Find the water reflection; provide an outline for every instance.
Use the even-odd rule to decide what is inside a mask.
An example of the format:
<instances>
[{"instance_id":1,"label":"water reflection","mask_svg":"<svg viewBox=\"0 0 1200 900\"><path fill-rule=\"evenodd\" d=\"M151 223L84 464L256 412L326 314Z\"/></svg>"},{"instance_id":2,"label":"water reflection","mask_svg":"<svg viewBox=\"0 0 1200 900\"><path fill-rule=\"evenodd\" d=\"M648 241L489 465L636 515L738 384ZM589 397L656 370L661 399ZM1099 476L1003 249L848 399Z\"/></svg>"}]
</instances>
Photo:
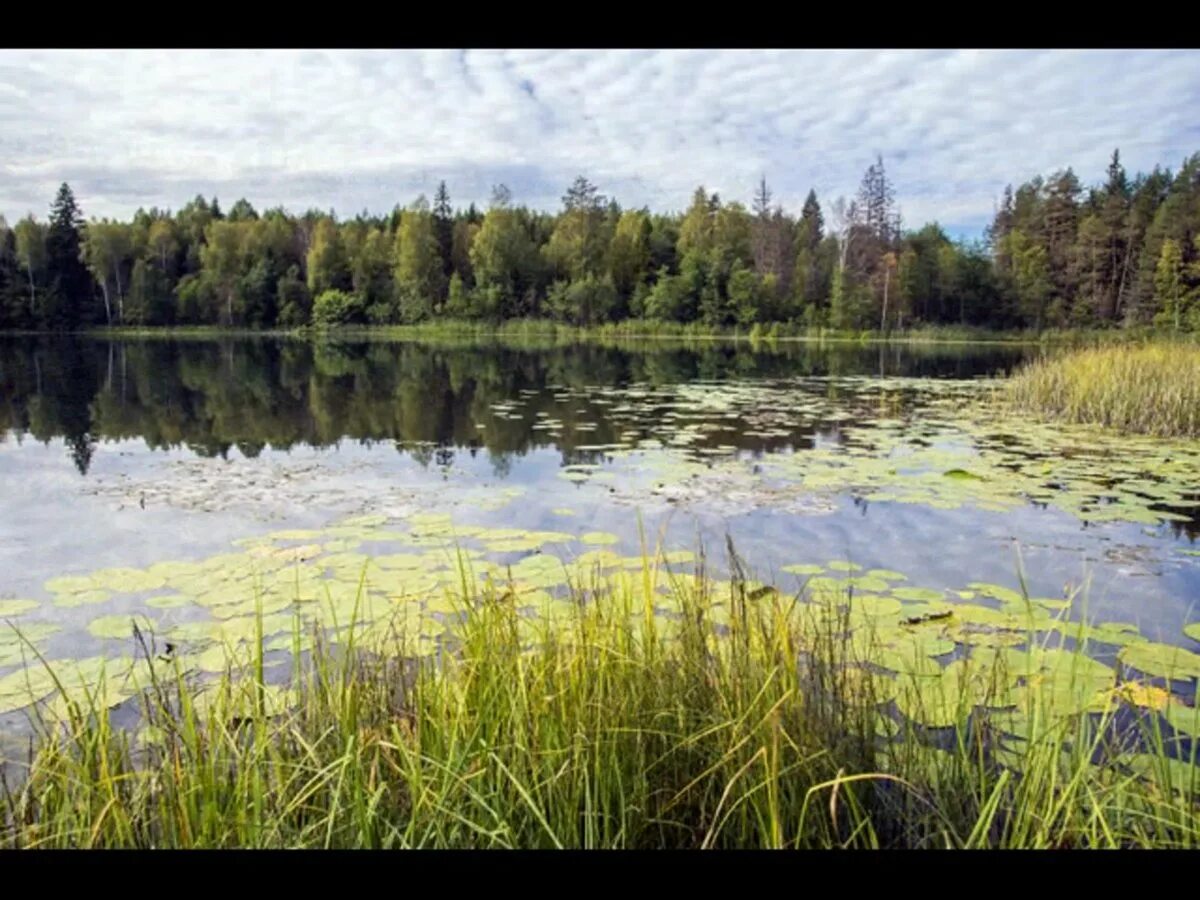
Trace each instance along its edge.
<instances>
[{"instance_id":1,"label":"water reflection","mask_svg":"<svg viewBox=\"0 0 1200 900\"><path fill-rule=\"evenodd\" d=\"M79 337L0 339L0 433L46 442L62 437L80 474L87 473L97 441L139 438L155 450L184 447L203 457L227 457L233 447L251 459L266 448L327 447L346 439L364 442L393 442L424 464L452 465L455 452L487 452L501 474L512 456L554 445L570 460L590 458L586 447L616 443L624 428L611 417L602 390L582 402L560 403L563 392L583 388L680 385L708 381L859 375L967 378L1004 372L1033 350L1021 346L802 344L759 345L651 343L632 348L593 344L532 346L501 344L430 345L413 342L245 339L111 341ZM760 452L807 444L812 435L748 436L742 422L730 421L728 427L705 436L707 444ZM493 408L519 395L525 400L517 416ZM562 432L553 435L538 426L546 417L563 421Z\"/></svg>"}]
</instances>

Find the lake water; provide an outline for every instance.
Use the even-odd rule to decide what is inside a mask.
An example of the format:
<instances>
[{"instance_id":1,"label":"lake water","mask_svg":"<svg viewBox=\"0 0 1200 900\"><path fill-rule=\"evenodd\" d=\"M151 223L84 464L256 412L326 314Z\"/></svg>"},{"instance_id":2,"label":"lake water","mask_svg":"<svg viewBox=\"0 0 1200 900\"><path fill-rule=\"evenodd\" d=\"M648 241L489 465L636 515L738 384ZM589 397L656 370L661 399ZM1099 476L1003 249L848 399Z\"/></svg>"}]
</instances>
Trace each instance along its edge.
<instances>
[{"instance_id":1,"label":"lake water","mask_svg":"<svg viewBox=\"0 0 1200 900\"><path fill-rule=\"evenodd\" d=\"M190 597L200 561L217 559L242 569L248 547L305 547L304 564L352 569L364 555L404 553L461 528L480 559L511 565L537 553L565 560L639 553L639 530L671 550L704 550L711 569L724 568L728 536L753 577L797 591L808 577L844 577L848 568L891 570L912 590L954 602L1004 600L1002 586L1053 602L1075 594L1091 621L1134 624L1148 639L1200 650L1182 629L1199 618L1200 447L1014 420L990 405L991 382L1037 350L1014 345L688 344L510 346L498 343L441 345L389 341L28 339L0 338L0 603L48 658L83 659L132 654L118 617L142 613L160 633L246 609ZM0 642L0 710L11 722L16 702L4 703L3 679L22 667L19 647ZM180 565L160 577L143 571L166 560ZM871 580L864 589L882 594L897 587Z\"/></svg>"}]
</instances>

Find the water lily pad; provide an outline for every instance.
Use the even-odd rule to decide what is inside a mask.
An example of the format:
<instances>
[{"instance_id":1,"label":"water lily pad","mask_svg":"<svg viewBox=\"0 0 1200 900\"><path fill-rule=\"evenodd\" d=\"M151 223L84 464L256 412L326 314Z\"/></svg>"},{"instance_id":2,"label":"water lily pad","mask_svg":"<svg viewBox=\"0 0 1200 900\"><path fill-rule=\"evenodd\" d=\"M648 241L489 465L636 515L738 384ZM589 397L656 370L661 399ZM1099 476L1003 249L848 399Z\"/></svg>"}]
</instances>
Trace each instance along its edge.
<instances>
[{"instance_id":1,"label":"water lily pad","mask_svg":"<svg viewBox=\"0 0 1200 900\"><path fill-rule=\"evenodd\" d=\"M844 580L845 584L857 591L878 592L883 592L888 590L889 584L886 580L868 575L856 575Z\"/></svg>"},{"instance_id":2,"label":"water lily pad","mask_svg":"<svg viewBox=\"0 0 1200 900\"><path fill-rule=\"evenodd\" d=\"M0 714L21 709L52 695L61 687L73 698L78 698L89 689L94 690L103 682L117 684L128 675L133 660L125 658L92 657L80 660L52 660L48 666L37 661L0 678Z\"/></svg>"},{"instance_id":3,"label":"water lily pad","mask_svg":"<svg viewBox=\"0 0 1200 900\"><path fill-rule=\"evenodd\" d=\"M144 570L122 567L98 570L92 573L91 578L95 586L104 589L119 593L135 593L165 587L166 579L160 575L153 574Z\"/></svg>"},{"instance_id":4,"label":"water lily pad","mask_svg":"<svg viewBox=\"0 0 1200 900\"><path fill-rule=\"evenodd\" d=\"M1147 674L1160 677L1183 680L1200 678L1200 655L1180 647L1148 641L1128 644L1121 649L1118 657L1123 663Z\"/></svg>"},{"instance_id":5,"label":"water lily pad","mask_svg":"<svg viewBox=\"0 0 1200 900\"><path fill-rule=\"evenodd\" d=\"M1200 708L1193 706L1188 706L1176 701L1168 701L1164 706L1158 707L1173 729L1177 732L1196 738L1200 738Z\"/></svg>"},{"instance_id":6,"label":"water lily pad","mask_svg":"<svg viewBox=\"0 0 1200 900\"><path fill-rule=\"evenodd\" d=\"M618 542L618 537L612 533L594 531L583 534L580 539L582 543L590 545L610 545Z\"/></svg>"},{"instance_id":7,"label":"water lily pad","mask_svg":"<svg viewBox=\"0 0 1200 900\"><path fill-rule=\"evenodd\" d=\"M194 601L191 597L181 594L172 594L168 595L161 595L149 598L145 602L147 606L160 609L170 609L186 607L194 604Z\"/></svg>"},{"instance_id":8,"label":"water lily pad","mask_svg":"<svg viewBox=\"0 0 1200 900\"><path fill-rule=\"evenodd\" d=\"M155 629L155 623L143 615L116 614L97 618L91 621L87 628L88 632L97 637L115 639L133 639L134 625L144 634L149 635Z\"/></svg>"},{"instance_id":9,"label":"water lily pad","mask_svg":"<svg viewBox=\"0 0 1200 900\"><path fill-rule=\"evenodd\" d=\"M284 541L299 540L308 541L317 540L324 536L324 532L314 529L293 529L274 532L267 537L275 541Z\"/></svg>"},{"instance_id":10,"label":"water lily pad","mask_svg":"<svg viewBox=\"0 0 1200 900\"><path fill-rule=\"evenodd\" d=\"M964 722L978 701L969 681L963 674L960 660L935 673L907 671L898 676L899 687L895 701L898 709L909 720L929 728L947 728Z\"/></svg>"},{"instance_id":11,"label":"water lily pad","mask_svg":"<svg viewBox=\"0 0 1200 900\"><path fill-rule=\"evenodd\" d=\"M53 594L73 594L96 589L97 585L89 576L60 576L47 580L44 585L45 590Z\"/></svg>"},{"instance_id":12,"label":"water lily pad","mask_svg":"<svg viewBox=\"0 0 1200 900\"><path fill-rule=\"evenodd\" d=\"M944 472L943 476L952 480L965 481L983 481L983 477L963 469L951 469Z\"/></svg>"},{"instance_id":13,"label":"water lily pad","mask_svg":"<svg viewBox=\"0 0 1200 900\"><path fill-rule=\"evenodd\" d=\"M824 571L824 566L813 564L793 564L782 567L782 572L803 576L807 576L818 575Z\"/></svg>"},{"instance_id":14,"label":"water lily pad","mask_svg":"<svg viewBox=\"0 0 1200 900\"><path fill-rule=\"evenodd\" d=\"M93 589L65 594L56 594L53 599L53 605L64 608L70 608L93 604L103 603L111 599L113 595L109 591L98 589Z\"/></svg>"},{"instance_id":15,"label":"water lily pad","mask_svg":"<svg viewBox=\"0 0 1200 900\"><path fill-rule=\"evenodd\" d=\"M895 597L901 600L924 602L928 602L939 601L944 599L942 592L927 588L915 587L901 587L892 589L891 593Z\"/></svg>"},{"instance_id":16,"label":"water lily pad","mask_svg":"<svg viewBox=\"0 0 1200 900\"><path fill-rule=\"evenodd\" d=\"M1154 685L1143 684L1136 682L1125 682L1113 690L1113 697L1131 705L1149 709L1166 710L1171 701L1171 694L1162 688Z\"/></svg>"},{"instance_id":17,"label":"water lily pad","mask_svg":"<svg viewBox=\"0 0 1200 900\"><path fill-rule=\"evenodd\" d=\"M32 610L36 609L41 605L39 601L28 599L0 599L0 619L7 618L14 618Z\"/></svg>"},{"instance_id":18,"label":"water lily pad","mask_svg":"<svg viewBox=\"0 0 1200 900\"><path fill-rule=\"evenodd\" d=\"M191 561L160 561L146 568L146 572L153 577L161 578L168 584L180 579L194 577L204 570L199 562Z\"/></svg>"},{"instance_id":19,"label":"water lily pad","mask_svg":"<svg viewBox=\"0 0 1200 900\"><path fill-rule=\"evenodd\" d=\"M858 613L870 617L898 617L902 609L902 604L894 598L869 594L855 595L850 602L851 615Z\"/></svg>"},{"instance_id":20,"label":"water lily pad","mask_svg":"<svg viewBox=\"0 0 1200 900\"><path fill-rule=\"evenodd\" d=\"M1016 605L1024 603L1024 595L1020 592L1004 586L985 582L971 582L966 586L984 596L999 600L1004 603Z\"/></svg>"},{"instance_id":21,"label":"water lily pad","mask_svg":"<svg viewBox=\"0 0 1200 900\"><path fill-rule=\"evenodd\" d=\"M491 553L502 553L525 552L537 549L542 545L542 541L535 538L522 537L510 539L493 541L485 545L485 549Z\"/></svg>"}]
</instances>

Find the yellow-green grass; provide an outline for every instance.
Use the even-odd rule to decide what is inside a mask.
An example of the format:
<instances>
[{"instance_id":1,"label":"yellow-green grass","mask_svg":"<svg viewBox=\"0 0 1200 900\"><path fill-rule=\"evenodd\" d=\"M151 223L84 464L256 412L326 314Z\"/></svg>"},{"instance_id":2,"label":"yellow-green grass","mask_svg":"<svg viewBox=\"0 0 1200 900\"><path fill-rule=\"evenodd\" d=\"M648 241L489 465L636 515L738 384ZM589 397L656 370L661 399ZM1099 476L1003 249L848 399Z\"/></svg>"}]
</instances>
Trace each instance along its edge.
<instances>
[{"instance_id":1,"label":"yellow-green grass","mask_svg":"<svg viewBox=\"0 0 1200 900\"><path fill-rule=\"evenodd\" d=\"M551 621L523 619L505 586L474 588L466 574L454 597L459 619L441 653L413 658L406 635L352 623L337 645L318 640L309 652L298 623L287 686L270 685L262 640L234 654L228 672L215 682L196 682L177 657L148 667L138 729L118 728L96 704L74 703L56 718L38 716L40 740L26 770L7 776L0 847L734 848L909 847L1195 847L1200 844L1200 768L1172 757L1184 745L1153 724L1138 724L1141 753L1114 744L1113 708L1048 719L1023 740L1001 739L1004 716L1035 722L1055 702L1031 686L1013 706L1011 679L997 667L959 667L971 689L946 696L917 687L930 663L914 659L908 683L865 664L873 650L852 635L864 622L844 596L792 597L736 581L718 584L700 574L673 579L669 593L650 602L654 576L647 562L640 574L577 585ZM893 707L908 689L950 725L930 732L903 724ZM674 616L653 614L665 602ZM157 653L142 636L141 653Z\"/></svg>"},{"instance_id":2,"label":"yellow-green grass","mask_svg":"<svg viewBox=\"0 0 1200 900\"><path fill-rule=\"evenodd\" d=\"M1077 350L1039 359L1015 373L1006 386L1008 397L1016 409L1069 422L1095 424L1123 431L1163 436L1188 437L1200 436L1200 345L1172 341L1133 345L1117 345Z\"/></svg>"}]
</instances>

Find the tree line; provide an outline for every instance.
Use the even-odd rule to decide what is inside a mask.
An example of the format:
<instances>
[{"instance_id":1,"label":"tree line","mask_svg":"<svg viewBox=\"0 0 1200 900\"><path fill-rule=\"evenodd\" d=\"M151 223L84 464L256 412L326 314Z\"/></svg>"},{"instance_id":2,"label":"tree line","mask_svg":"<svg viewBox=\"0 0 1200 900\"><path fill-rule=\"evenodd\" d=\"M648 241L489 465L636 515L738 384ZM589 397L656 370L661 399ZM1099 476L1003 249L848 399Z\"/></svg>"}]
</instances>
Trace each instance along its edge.
<instances>
[{"instance_id":1,"label":"tree line","mask_svg":"<svg viewBox=\"0 0 1200 900\"><path fill-rule=\"evenodd\" d=\"M567 190L557 214L516 205L505 186L495 187L487 210L453 208L444 181L430 204L424 197L385 216L361 214L349 220L315 209L295 217L279 207L259 213L243 198L227 210L199 196L176 212L138 209L131 222L84 218L69 186L62 184L45 223L30 214L11 227L0 216L0 328L63 331L99 326L207 325L263 328L358 324L412 324L441 318L486 321L540 317L583 326L636 318L726 328L775 323L854 330L952 324L1002 329L1150 325L1177 330L1200 329L1200 152L1186 160L1176 174L1162 167L1129 177L1114 150L1104 183L1085 189L1071 168L1007 189L984 238L954 242L937 223L906 231L881 157L867 169L856 196L823 207L811 190L797 217L776 204L764 178L748 207L698 187L680 215L623 208L581 175Z\"/></svg>"}]
</instances>

